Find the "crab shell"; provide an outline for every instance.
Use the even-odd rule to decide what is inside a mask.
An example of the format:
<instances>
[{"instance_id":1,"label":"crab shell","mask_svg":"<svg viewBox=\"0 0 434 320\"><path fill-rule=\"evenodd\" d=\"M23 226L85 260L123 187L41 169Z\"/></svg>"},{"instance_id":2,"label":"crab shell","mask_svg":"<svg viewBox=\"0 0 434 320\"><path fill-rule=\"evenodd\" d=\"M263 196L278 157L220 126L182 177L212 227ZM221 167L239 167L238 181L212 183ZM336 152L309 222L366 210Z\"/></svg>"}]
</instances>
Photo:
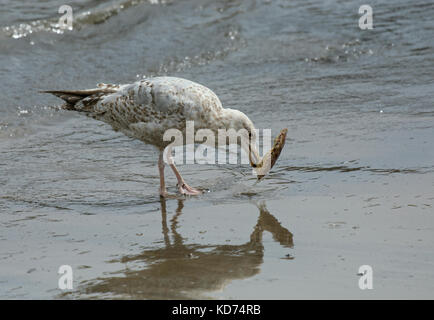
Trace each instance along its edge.
<instances>
[{"instance_id":1,"label":"crab shell","mask_svg":"<svg viewBox=\"0 0 434 320\"><path fill-rule=\"evenodd\" d=\"M273 146L267 154L262 158L261 162L257 165L255 169L257 176L258 181L262 179L271 169L275 164L285 144L286 137L288 129L286 128L281 130L280 134L275 138Z\"/></svg>"}]
</instances>

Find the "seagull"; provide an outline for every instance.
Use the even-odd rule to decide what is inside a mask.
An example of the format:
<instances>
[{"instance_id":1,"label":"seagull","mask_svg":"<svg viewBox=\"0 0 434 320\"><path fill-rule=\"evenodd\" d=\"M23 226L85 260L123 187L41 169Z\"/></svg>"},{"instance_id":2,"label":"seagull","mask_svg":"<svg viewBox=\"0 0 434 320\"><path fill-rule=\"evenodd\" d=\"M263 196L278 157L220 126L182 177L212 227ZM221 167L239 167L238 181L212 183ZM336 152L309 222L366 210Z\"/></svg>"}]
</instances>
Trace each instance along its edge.
<instances>
[{"instance_id":1,"label":"seagull","mask_svg":"<svg viewBox=\"0 0 434 320\"><path fill-rule=\"evenodd\" d=\"M237 130L244 129L248 136L248 148L241 144L249 156L249 161L256 173L259 181L273 167L285 143L287 129L283 129L275 140L272 149L261 158L256 147L256 132L252 121L241 111L223 107L217 95L207 87L185 79L174 77L153 77L140 80L131 84L118 85L101 83L95 89L79 90L53 90L41 92L52 94L64 100L62 109L80 112L90 117L108 124L116 131L120 131L126 135L156 147L159 151L158 165L160 181L159 193L161 197L168 197L164 174L165 162L169 164L177 179L177 184L179 192L184 195L200 195L202 191L192 187L186 183L173 162L171 150L165 157L164 149L171 143L163 139L164 133L170 129L178 129L185 135L187 121L194 121L194 130L208 129L217 135L219 129L232 129Z\"/></svg>"}]
</instances>

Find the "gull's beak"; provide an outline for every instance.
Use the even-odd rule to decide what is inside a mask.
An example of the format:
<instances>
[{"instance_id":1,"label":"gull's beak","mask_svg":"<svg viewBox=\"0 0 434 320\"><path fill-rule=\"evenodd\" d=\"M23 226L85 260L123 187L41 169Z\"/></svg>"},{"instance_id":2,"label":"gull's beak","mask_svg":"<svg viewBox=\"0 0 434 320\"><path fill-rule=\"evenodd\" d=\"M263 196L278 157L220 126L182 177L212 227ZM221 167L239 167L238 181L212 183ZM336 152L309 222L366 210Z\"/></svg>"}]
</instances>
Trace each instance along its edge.
<instances>
[{"instance_id":1,"label":"gull's beak","mask_svg":"<svg viewBox=\"0 0 434 320\"><path fill-rule=\"evenodd\" d=\"M253 152L255 158L260 159L259 163L254 162L252 158L252 150L251 146L252 142L250 140L249 147L249 155L250 165L255 169L257 176L258 181L260 180L269 172L276 162L285 144L286 137L287 133L287 128L281 130L280 134L275 138L273 146L267 154L265 154L261 160L258 155L257 152Z\"/></svg>"}]
</instances>

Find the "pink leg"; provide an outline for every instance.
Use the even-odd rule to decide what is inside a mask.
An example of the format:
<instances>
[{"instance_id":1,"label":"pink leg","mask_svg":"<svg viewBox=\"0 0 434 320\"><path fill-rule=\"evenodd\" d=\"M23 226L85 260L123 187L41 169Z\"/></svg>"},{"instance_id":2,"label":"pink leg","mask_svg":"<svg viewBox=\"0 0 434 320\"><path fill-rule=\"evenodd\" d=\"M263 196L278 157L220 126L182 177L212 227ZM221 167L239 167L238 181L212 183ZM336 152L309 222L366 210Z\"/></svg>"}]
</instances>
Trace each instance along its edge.
<instances>
[{"instance_id":1,"label":"pink leg","mask_svg":"<svg viewBox=\"0 0 434 320\"><path fill-rule=\"evenodd\" d=\"M163 197L167 197L168 194L165 185L164 170L163 151L160 151L159 159L158 163L160 179L160 196Z\"/></svg>"},{"instance_id":2,"label":"pink leg","mask_svg":"<svg viewBox=\"0 0 434 320\"><path fill-rule=\"evenodd\" d=\"M182 177L174 164L170 164L170 166L175 174L176 177L178 181L178 189L181 194L192 195L197 195L202 193L201 191L189 186L184 180Z\"/></svg>"},{"instance_id":3,"label":"pink leg","mask_svg":"<svg viewBox=\"0 0 434 320\"><path fill-rule=\"evenodd\" d=\"M201 191L189 186L184 180L177 169L173 161L171 150L169 150L168 153L168 162L176 177L178 182L177 185L178 185L178 189L181 194L188 195L197 195L202 194L202 191Z\"/></svg>"}]
</instances>

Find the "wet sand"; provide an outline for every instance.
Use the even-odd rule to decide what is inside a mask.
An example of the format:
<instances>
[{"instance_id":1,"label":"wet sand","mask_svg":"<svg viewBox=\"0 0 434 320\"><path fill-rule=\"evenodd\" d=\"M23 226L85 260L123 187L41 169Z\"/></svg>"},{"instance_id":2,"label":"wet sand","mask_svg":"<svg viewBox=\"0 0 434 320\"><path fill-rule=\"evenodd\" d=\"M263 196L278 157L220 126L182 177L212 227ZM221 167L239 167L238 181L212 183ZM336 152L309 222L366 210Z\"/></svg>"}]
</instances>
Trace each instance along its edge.
<instances>
[{"instance_id":1,"label":"wet sand","mask_svg":"<svg viewBox=\"0 0 434 320\"><path fill-rule=\"evenodd\" d=\"M434 196L431 191L433 187L433 174L414 175L398 174L391 176L376 173L360 184L342 180L329 186L328 191L294 195L290 198L261 201L246 200L231 204L210 203L205 195L195 199L183 199L155 200L150 209L123 214L107 211L105 215L80 213L69 210L36 210L30 215L15 215L2 223L4 231L1 236L1 298L51 298L194 299L198 298L225 299L374 298L431 298L434 291L434 262L432 257ZM65 292L57 289L57 268L64 264L72 265L74 274L74 290ZM358 267L366 264L371 265L374 273L372 290L360 290L358 286Z\"/></svg>"}]
</instances>

